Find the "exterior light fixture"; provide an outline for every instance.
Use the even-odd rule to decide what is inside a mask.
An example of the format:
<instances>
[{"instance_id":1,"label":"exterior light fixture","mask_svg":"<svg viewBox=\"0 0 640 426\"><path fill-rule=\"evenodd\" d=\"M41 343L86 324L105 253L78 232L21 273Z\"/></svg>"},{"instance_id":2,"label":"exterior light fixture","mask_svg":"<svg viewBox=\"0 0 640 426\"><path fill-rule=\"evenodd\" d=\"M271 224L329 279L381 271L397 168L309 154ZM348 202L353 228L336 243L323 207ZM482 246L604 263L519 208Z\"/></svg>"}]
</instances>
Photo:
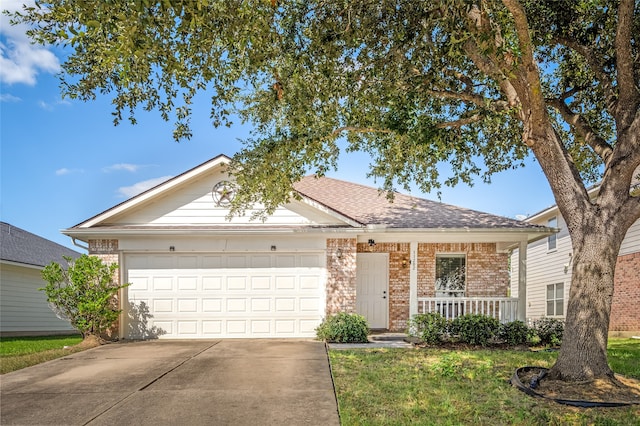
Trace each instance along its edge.
<instances>
[{"instance_id":1,"label":"exterior light fixture","mask_svg":"<svg viewBox=\"0 0 640 426\"><path fill-rule=\"evenodd\" d=\"M342 249L340 248L338 248L335 253L336 258L341 259L343 255Z\"/></svg>"},{"instance_id":2,"label":"exterior light fixture","mask_svg":"<svg viewBox=\"0 0 640 426\"><path fill-rule=\"evenodd\" d=\"M270 250L272 251L276 251L277 247L276 249L276 245L271 245Z\"/></svg>"},{"instance_id":3,"label":"exterior light fixture","mask_svg":"<svg viewBox=\"0 0 640 426\"><path fill-rule=\"evenodd\" d=\"M402 260L401 265L402 263L402 268L406 268L408 263L409 263L406 257L403 257Z\"/></svg>"},{"instance_id":4,"label":"exterior light fixture","mask_svg":"<svg viewBox=\"0 0 640 426\"><path fill-rule=\"evenodd\" d=\"M369 239L368 241L368 245L371 247L375 246L376 244L374 239Z\"/></svg>"},{"instance_id":5,"label":"exterior light fixture","mask_svg":"<svg viewBox=\"0 0 640 426\"><path fill-rule=\"evenodd\" d=\"M170 246L169 249L172 253L173 252L175 251L175 246Z\"/></svg>"}]
</instances>

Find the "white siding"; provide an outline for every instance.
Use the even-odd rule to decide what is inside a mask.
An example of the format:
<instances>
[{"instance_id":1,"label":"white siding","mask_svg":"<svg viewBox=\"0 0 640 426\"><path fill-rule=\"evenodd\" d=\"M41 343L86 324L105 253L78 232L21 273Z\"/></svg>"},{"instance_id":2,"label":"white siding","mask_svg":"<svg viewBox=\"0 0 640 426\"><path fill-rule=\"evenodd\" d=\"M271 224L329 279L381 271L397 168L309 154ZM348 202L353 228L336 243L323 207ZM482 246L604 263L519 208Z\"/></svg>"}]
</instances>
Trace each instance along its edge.
<instances>
[{"instance_id":1,"label":"white siding","mask_svg":"<svg viewBox=\"0 0 640 426\"><path fill-rule=\"evenodd\" d=\"M293 202L286 208L278 208L264 223L260 220L249 220L254 211L247 211L244 216L234 217L230 222L227 218L228 208L217 206L212 197L212 189L216 183L226 179L223 175L217 173L175 188L163 197L154 199L153 202L144 203L128 213L114 217L110 222L117 224L150 225L154 226L163 225L224 225L253 224L257 226L272 225L297 225L313 223L322 224L337 223L336 219L327 214L325 215L309 208L301 202ZM305 217L311 213L312 218Z\"/></svg>"},{"instance_id":2,"label":"white siding","mask_svg":"<svg viewBox=\"0 0 640 426\"><path fill-rule=\"evenodd\" d=\"M15 265L0 263L0 332L5 333L53 332L68 331L73 331L68 322L58 319L49 307L44 292L37 290L46 284L40 277L40 269L24 267Z\"/></svg>"},{"instance_id":3,"label":"white siding","mask_svg":"<svg viewBox=\"0 0 640 426\"><path fill-rule=\"evenodd\" d=\"M548 284L564 283L565 297L564 313L566 308L569 295L572 273L570 261L572 252L571 241L563 218L558 214L558 225L560 229L557 239L557 250L547 251L547 239L543 239L529 245L527 256L527 306L526 317L535 319L546 315L546 288ZM640 221L636 221L629 230L621 246L620 256L640 251ZM512 272L511 277L511 292L513 297L518 297L518 280L517 269L518 253L516 249L512 254L511 259ZM555 214L551 212L534 223L546 225L548 219Z\"/></svg>"},{"instance_id":4,"label":"white siding","mask_svg":"<svg viewBox=\"0 0 640 426\"><path fill-rule=\"evenodd\" d=\"M640 219L631 226L626 235L622 243L619 254L621 256L634 253L640 252Z\"/></svg>"}]
</instances>

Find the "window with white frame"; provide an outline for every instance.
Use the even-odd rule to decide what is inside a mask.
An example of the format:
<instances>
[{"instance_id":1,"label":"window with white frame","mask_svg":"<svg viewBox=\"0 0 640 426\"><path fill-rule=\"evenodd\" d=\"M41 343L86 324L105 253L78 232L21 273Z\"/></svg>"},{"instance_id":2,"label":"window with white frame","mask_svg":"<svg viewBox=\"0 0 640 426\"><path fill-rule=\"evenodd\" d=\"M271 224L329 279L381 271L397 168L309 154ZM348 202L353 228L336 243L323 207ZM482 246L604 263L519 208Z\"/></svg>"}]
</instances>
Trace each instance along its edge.
<instances>
[{"instance_id":1,"label":"window with white frame","mask_svg":"<svg viewBox=\"0 0 640 426\"><path fill-rule=\"evenodd\" d=\"M465 293L465 281L466 259L464 254L442 254L436 256L436 297L464 297Z\"/></svg>"},{"instance_id":2,"label":"window with white frame","mask_svg":"<svg viewBox=\"0 0 640 426\"><path fill-rule=\"evenodd\" d=\"M548 251L555 250L557 246L557 235L558 234L554 233L550 235L547 237ZM554 217L550 219L549 219L547 223L547 227L552 228L557 228L557 219L558 218Z\"/></svg>"},{"instance_id":3,"label":"window with white frame","mask_svg":"<svg viewBox=\"0 0 640 426\"><path fill-rule=\"evenodd\" d=\"M554 284L547 285L546 300L547 309L546 310L546 316L564 316L564 283L556 283Z\"/></svg>"}]
</instances>

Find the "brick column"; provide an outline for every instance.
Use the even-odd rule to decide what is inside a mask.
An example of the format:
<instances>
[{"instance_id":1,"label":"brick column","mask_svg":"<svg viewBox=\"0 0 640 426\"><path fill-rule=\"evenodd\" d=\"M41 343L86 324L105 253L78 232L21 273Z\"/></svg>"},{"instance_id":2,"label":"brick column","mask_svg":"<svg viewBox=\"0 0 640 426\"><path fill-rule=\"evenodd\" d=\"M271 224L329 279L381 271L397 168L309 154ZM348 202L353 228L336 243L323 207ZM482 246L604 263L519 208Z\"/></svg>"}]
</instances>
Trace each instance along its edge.
<instances>
[{"instance_id":1,"label":"brick column","mask_svg":"<svg viewBox=\"0 0 640 426\"><path fill-rule=\"evenodd\" d=\"M352 313L356 311L356 254L357 240L354 238L329 238L326 243L327 271L326 302L326 315L332 315L341 312L345 312Z\"/></svg>"},{"instance_id":2,"label":"brick column","mask_svg":"<svg viewBox=\"0 0 640 426\"><path fill-rule=\"evenodd\" d=\"M89 255L98 257L106 264L119 264L118 240L114 239L100 239L96 240L88 240L89 250ZM122 319L122 314L111 329L107 330L105 338L117 338L119 335L120 326ZM122 309L122 291L121 289L115 297L114 303L118 309ZM116 284L120 285L121 279L120 280L121 275L119 270L116 270L113 279Z\"/></svg>"}]
</instances>

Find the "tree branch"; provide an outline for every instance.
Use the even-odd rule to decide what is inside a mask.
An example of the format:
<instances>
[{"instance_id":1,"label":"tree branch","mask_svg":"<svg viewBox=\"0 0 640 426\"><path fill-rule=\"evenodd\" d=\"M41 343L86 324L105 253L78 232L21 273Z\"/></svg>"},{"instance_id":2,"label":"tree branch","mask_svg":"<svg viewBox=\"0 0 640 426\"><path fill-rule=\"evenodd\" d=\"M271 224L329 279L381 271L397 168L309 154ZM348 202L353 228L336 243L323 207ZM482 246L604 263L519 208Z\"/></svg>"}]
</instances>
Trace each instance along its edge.
<instances>
[{"instance_id":1,"label":"tree branch","mask_svg":"<svg viewBox=\"0 0 640 426\"><path fill-rule=\"evenodd\" d=\"M446 122L438 123L435 127L439 129L450 128L458 128L468 124L471 124L480 121L482 117L480 114L475 114L465 118L461 118L457 120Z\"/></svg>"},{"instance_id":2,"label":"tree branch","mask_svg":"<svg viewBox=\"0 0 640 426\"><path fill-rule=\"evenodd\" d=\"M343 126L332 131L330 136L336 136L341 133L345 131L357 133L379 133L390 134L394 133L392 130L379 128L363 127L347 126Z\"/></svg>"},{"instance_id":3,"label":"tree branch","mask_svg":"<svg viewBox=\"0 0 640 426\"><path fill-rule=\"evenodd\" d=\"M547 102L557 110L566 122L574 128L577 134L581 136L584 140L600 157L606 165L611 158L613 147L605 140L594 132L582 115L573 112L566 104L563 100L565 98L564 94L561 98L555 99L548 99Z\"/></svg>"},{"instance_id":4,"label":"tree branch","mask_svg":"<svg viewBox=\"0 0 640 426\"><path fill-rule=\"evenodd\" d=\"M602 83L602 87L604 91L608 110L614 112L618 101L614 88L613 90L613 82L607 73L604 69L602 64L595 55L592 49L573 40L563 37L557 37L552 40L556 44L561 45L573 50L579 54L584 58L591 69Z\"/></svg>"},{"instance_id":5,"label":"tree branch","mask_svg":"<svg viewBox=\"0 0 640 426\"><path fill-rule=\"evenodd\" d=\"M625 129L630 126L640 102L640 96L635 82L634 73L634 61L632 53L632 32L634 12L634 0L621 0L618 10L618 24L615 43L616 56L618 92L619 100L616 116L618 126Z\"/></svg>"},{"instance_id":6,"label":"tree branch","mask_svg":"<svg viewBox=\"0 0 640 426\"><path fill-rule=\"evenodd\" d=\"M505 110L509 106L507 101L501 100L489 100L486 98L480 95L468 92L457 92L433 90L425 90L426 93L432 96L447 99L452 99L470 102L481 107L486 108L488 107L494 111L500 111Z\"/></svg>"},{"instance_id":7,"label":"tree branch","mask_svg":"<svg viewBox=\"0 0 640 426\"><path fill-rule=\"evenodd\" d=\"M516 0L501 0L512 15L515 25L521 57L521 65L526 83L524 87L525 93L521 94L526 96L530 104L529 106L534 133L538 131L535 127L543 126L547 120L545 116L545 104L540 80L540 76L534 56L533 52L534 46L529 31L529 26L525 11L521 4Z\"/></svg>"}]
</instances>

